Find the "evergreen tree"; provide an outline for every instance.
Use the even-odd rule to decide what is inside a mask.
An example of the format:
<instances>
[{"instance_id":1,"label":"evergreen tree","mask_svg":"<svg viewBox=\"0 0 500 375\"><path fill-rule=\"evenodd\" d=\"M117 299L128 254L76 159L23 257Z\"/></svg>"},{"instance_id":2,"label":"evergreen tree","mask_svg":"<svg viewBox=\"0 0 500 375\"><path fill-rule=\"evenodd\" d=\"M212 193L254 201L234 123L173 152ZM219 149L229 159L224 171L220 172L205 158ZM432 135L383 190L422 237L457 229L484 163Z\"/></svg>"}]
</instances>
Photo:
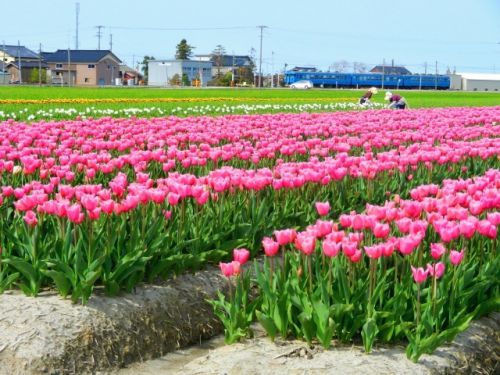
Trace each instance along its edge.
<instances>
[{"instance_id":1,"label":"evergreen tree","mask_svg":"<svg viewBox=\"0 0 500 375\"><path fill-rule=\"evenodd\" d=\"M145 55L142 62L142 69L144 76L144 80L147 85L148 79L148 66L149 60L154 60L156 59L152 56L151 56Z\"/></svg>"},{"instance_id":2,"label":"evergreen tree","mask_svg":"<svg viewBox=\"0 0 500 375\"><path fill-rule=\"evenodd\" d=\"M192 51L195 47L192 46L187 43L186 39L182 39L178 45L177 43L175 58L181 60L188 60L192 55Z\"/></svg>"}]
</instances>

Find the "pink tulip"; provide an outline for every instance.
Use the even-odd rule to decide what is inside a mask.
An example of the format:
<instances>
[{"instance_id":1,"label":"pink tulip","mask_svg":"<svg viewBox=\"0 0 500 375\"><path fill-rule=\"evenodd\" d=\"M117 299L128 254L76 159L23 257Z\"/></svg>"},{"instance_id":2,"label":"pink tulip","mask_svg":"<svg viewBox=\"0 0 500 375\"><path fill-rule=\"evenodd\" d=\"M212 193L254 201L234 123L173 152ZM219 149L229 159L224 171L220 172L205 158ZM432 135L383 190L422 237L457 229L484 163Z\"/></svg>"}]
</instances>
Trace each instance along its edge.
<instances>
[{"instance_id":1,"label":"pink tulip","mask_svg":"<svg viewBox=\"0 0 500 375\"><path fill-rule=\"evenodd\" d=\"M427 268L426 269L429 275L436 278L437 279L441 278L445 271L445 264L441 262L439 262L435 264L427 264Z\"/></svg>"},{"instance_id":2,"label":"pink tulip","mask_svg":"<svg viewBox=\"0 0 500 375\"><path fill-rule=\"evenodd\" d=\"M228 263L224 263L220 262L219 265L220 269L224 276L229 277L240 274L240 266L239 262L235 261L233 261Z\"/></svg>"},{"instance_id":3,"label":"pink tulip","mask_svg":"<svg viewBox=\"0 0 500 375\"><path fill-rule=\"evenodd\" d=\"M441 243L431 243L430 247L431 249L431 254L432 258L437 259L435 260L439 259L445 254L446 250L445 246Z\"/></svg>"},{"instance_id":4,"label":"pink tulip","mask_svg":"<svg viewBox=\"0 0 500 375\"><path fill-rule=\"evenodd\" d=\"M362 258L362 251L358 249L357 249L351 257L349 257L350 261L354 263L358 263Z\"/></svg>"},{"instance_id":5,"label":"pink tulip","mask_svg":"<svg viewBox=\"0 0 500 375\"><path fill-rule=\"evenodd\" d=\"M464 256L464 252L463 250L459 252L455 250L451 250L450 253L449 257L450 261L454 266L458 266L462 261Z\"/></svg>"},{"instance_id":6,"label":"pink tulip","mask_svg":"<svg viewBox=\"0 0 500 375\"><path fill-rule=\"evenodd\" d=\"M316 243L316 238L306 232L302 232L302 233L297 234L297 238L296 236L294 243L297 248L298 249L306 255L310 255L314 252Z\"/></svg>"},{"instance_id":7,"label":"pink tulip","mask_svg":"<svg viewBox=\"0 0 500 375\"><path fill-rule=\"evenodd\" d=\"M273 238L268 237L264 237L262 241L263 248L266 255L267 256L273 257L274 256L278 253L280 244L272 239Z\"/></svg>"},{"instance_id":8,"label":"pink tulip","mask_svg":"<svg viewBox=\"0 0 500 375\"><path fill-rule=\"evenodd\" d=\"M244 265L248 260L250 256L250 254L249 250L243 248L241 249L234 249L233 252L233 260L239 262L240 265Z\"/></svg>"},{"instance_id":9,"label":"pink tulip","mask_svg":"<svg viewBox=\"0 0 500 375\"><path fill-rule=\"evenodd\" d=\"M364 246L365 253L366 253L369 258L376 259L380 258L383 254L383 251L382 246L378 245L374 245L372 246Z\"/></svg>"},{"instance_id":10,"label":"pink tulip","mask_svg":"<svg viewBox=\"0 0 500 375\"><path fill-rule=\"evenodd\" d=\"M327 216L330 210L330 206L329 202L316 202L315 205L317 211L320 216Z\"/></svg>"},{"instance_id":11,"label":"pink tulip","mask_svg":"<svg viewBox=\"0 0 500 375\"><path fill-rule=\"evenodd\" d=\"M342 244L326 239L322 242L322 249L324 254L329 257L333 257L337 256L338 252L340 251L341 245Z\"/></svg>"},{"instance_id":12,"label":"pink tulip","mask_svg":"<svg viewBox=\"0 0 500 375\"><path fill-rule=\"evenodd\" d=\"M24 216L23 218L27 225L31 227L32 227L36 226L38 222L36 214L33 211L29 210L30 211L26 211Z\"/></svg>"},{"instance_id":13,"label":"pink tulip","mask_svg":"<svg viewBox=\"0 0 500 375\"><path fill-rule=\"evenodd\" d=\"M274 231L274 234L278 243L281 245L279 246L284 246L294 241L296 236L296 231L293 229L286 229L282 230L278 230Z\"/></svg>"},{"instance_id":14,"label":"pink tulip","mask_svg":"<svg viewBox=\"0 0 500 375\"><path fill-rule=\"evenodd\" d=\"M376 222L373 228L373 233L376 238L384 238L388 236L390 231L390 228L388 224L387 224Z\"/></svg>"},{"instance_id":15,"label":"pink tulip","mask_svg":"<svg viewBox=\"0 0 500 375\"><path fill-rule=\"evenodd\" d=\"M416 268L412 266L411 265L411 269L414 280L416 283L420 284L426 281L428 274L428 270L425 270L421 267Z\"/></svg>"}]
</instances>

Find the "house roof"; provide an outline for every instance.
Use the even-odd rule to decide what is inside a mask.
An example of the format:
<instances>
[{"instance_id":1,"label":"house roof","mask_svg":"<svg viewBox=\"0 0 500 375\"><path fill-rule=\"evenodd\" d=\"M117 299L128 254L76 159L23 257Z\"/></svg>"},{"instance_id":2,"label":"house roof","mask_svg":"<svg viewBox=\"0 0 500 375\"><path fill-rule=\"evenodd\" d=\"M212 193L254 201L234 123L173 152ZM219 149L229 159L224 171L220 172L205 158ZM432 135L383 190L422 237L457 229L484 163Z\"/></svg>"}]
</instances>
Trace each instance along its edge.
<instances>
[{"instance_id":1,"label":"house roof","mask_svg":"<svg viewBox=\"0 0 500 375\"><path fill-rule=\"evenodd\" d=\"M496 74L476 73L456 73L456 75L458 75L462 77L463 78L471 80L481 80L496 81L500 81L500 74Z\"/></svg>"},{"instance_id":2,"label":"house roof","mask_svg":"<svg viewBox=\"0 0 500 375\"><path fill-rule=\"evenodd\" d=\"M22 60L24 58L27 59L38 59L39 55L33 51L23 46L13 45L0 45L0 51L5 51L5 53L11 56L16 58L20 56Z\"/></svg>"},{"instance_id":3,"label":"house roof","mask_svg":"<svg viewBox=\"0 0 500 375\"><path fill-rule=\"evenodd\" d=\"M109 50L69 50L69 60L73 63L96 63L100 61L105 57L109 55L114 59L120 63L122 61ZM54 52L42 52L42 55L47 62L52 63L64 63L68 61L68 49L60 49Z\"/></svg>"},{"instance_id":4,"label":"house roof","mask_svg":"<svg viewBox=\"0 0 500 375\"><path fill-rule=\"evenodd\" d=\"M393 74L402 75L408 75L412 73L406 68L402 66L385 65L378 65L376 66L370 70L370 72L375 73Z\"/></svg>"},{"instance_id":5,"label":"house roof","mask_svg":"<svg viewBox=\"0 0 500 375\"><path fill-rule=\"evenodd\" d=\"M295 67L291 69L291 71L298 72L316 72L317 70L317 68L313 67L307 67L295 66Z\"/></svg>"},{"instance_id":6,"label":"house roof","mask_svg":"<svg viewBox=\"0 0 500 375\"><path fill-rule=\"evenodd\" d=\"M221 66L228 67L236 66L237 67L243 67L250 66L252 61L248 55L221 55L222 59ZM196 58L206 58L213 62L215 67L217 60L217 55L211 54L206 55L195 55L194 59L196 62Z\"/></svg>"},{"instance_id":7,"label":"house roof","mask_svg":"<svg viewBox=\"0 0 500 375\"><path fill-rule=\"evenodd\" d=\"M44 61L41 62L41 63L38 61L21 61L21 67L24 68L39 68L40 64L42 68L47 68L48 66L46 62ZM18 62L19 61L15 60L6 65L6 67L13 66L15 66L17 69L18 67Z\"/></svg>"}]
</instances>

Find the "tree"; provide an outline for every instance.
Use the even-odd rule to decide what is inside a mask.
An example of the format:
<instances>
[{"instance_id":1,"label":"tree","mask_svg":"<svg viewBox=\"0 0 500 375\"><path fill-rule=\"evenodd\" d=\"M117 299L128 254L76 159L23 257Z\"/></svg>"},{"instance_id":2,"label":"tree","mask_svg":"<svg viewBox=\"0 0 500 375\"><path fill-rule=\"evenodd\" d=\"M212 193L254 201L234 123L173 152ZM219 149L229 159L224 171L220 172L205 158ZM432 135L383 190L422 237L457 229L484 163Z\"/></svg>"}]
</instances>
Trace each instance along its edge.
<instances>
[{"instance_id":1,"label":"tree","mask_svg":"<svg viewBox=\"0 0 500 375\"><path fill-rule=\"evenodd\" d=\"M221 68L223 65L223 59L226 52L225 48L221 45L217 45L215 49L212 52L212 59L217 69L217 73L216 77L219 78L221 77Z\"/></svg>"},{"instance_id":2,"label":"tree","mask_svg":"<svg viewBox=\"0 0 500 375\"><path fill-rule=\"evenodd\" d=\"M189 60L189 59L192 55L192 51L195 47L192 46L187 43L186 39L182 39L176 47L176 51L175 58L181 60Z\"/></svg>"},{"instance_id":3,"label":"tree","mask_svg":"<svg viewBox=\"0 0 500 375\"><path fill-rule=\"evenodd\" d=\"M144 80L147 85L148 79L148 64L150 60L154 60L156 59L152 56L145 55L142 62L142 66L141 70L143 71L144 79Z\"/></svg>"},{"instance_id":4,"label":"tree","mask_svg":"<svg viewBox=\"0 0 500 375\"><path fill-rule=\"evenodd\" d=\"M31 83L39 83L41 79L41 83L46 83L47 76L46 73L46 69L42 69L40 74L38 68L35 68L31 70L29 81Z\"/></svg>"},{"instance_id":5,"label":"tree","mask_svg":"<svg viewBox=\"0 0 500 375\"><path fill-rule=\"evenodd\" d=\"M169 84L173 86L180 86L181 82L181 78L179 74L178 75L177 73L173 75L169 81Z\"/></svg>"},{"instance_id":6,"label":"tree","mask_svg":"<svg viewBox=\"0 0 500 375\"><path fill-rule=\"evenodd\" d=\"M353 62L353 72L356 73L365 73L367 70L367 66L365 63L359 62Z\"/></svg>"},{"instance_id":7,"label":"tree","mask_svg":"<svg viewBox=\"0 0 500 375\"><path fill-rule=\"evenodd\" d=\"M335 72L339 72L339 73L343 72L347 70L349 66L349 62L345 60L340 60L335 62L329 67Z\"/></svg>"},{"instance_id":8,"label":"tree","mask_svg":"<svg viewBox=\"0 0 500 375\"><path fill-rule=\"evenodd\" d=\"M185 74L182 74L182 85L185 86L190 86L191 84L191 83L187 74L183 73Z\"/></svg>"}]
</instances>

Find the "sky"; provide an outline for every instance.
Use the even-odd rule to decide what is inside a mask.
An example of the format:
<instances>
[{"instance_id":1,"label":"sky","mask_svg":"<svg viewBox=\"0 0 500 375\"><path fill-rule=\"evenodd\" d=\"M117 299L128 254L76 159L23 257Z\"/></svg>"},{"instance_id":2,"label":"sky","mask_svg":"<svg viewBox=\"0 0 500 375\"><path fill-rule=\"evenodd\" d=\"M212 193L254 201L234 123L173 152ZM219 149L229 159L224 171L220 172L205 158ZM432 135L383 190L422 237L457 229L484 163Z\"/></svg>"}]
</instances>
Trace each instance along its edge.
<instances>
[{"instance_id":1,"label":"sky","mask_svg":"<svg viewBox=\"0 0 500 375\"><path fill-rule=\"evenodd\" d=\"M37 52L41 42L43 52L76 47L76 4L79 3L79 49L98 49L97 26L102 25L101 49L109 49L112 34L112 51L128 65L135 65L147 55L160 59L174 58L176 46L183 37L194 47L193 54L208 54L221 44L228 54L247 55L253 53L258 67L260 59L260 25L264 26L262 42L262 71L266 73L282 71L285 66L313 66L326 72L337 61L361 62L369 68L380 63L403 65L415 73L435 73L437 61L438 73L445 73L447 69L465 72L500 73L500 0L405 0L401 1L337 0L296 1L270 0L237 1L165 0L118 1L114 0L52 0L48 2L37 0L20 0L9 3L10 11L3 13L0 41L6 44L21 44Z\"/></svg>"}]
</instances>

